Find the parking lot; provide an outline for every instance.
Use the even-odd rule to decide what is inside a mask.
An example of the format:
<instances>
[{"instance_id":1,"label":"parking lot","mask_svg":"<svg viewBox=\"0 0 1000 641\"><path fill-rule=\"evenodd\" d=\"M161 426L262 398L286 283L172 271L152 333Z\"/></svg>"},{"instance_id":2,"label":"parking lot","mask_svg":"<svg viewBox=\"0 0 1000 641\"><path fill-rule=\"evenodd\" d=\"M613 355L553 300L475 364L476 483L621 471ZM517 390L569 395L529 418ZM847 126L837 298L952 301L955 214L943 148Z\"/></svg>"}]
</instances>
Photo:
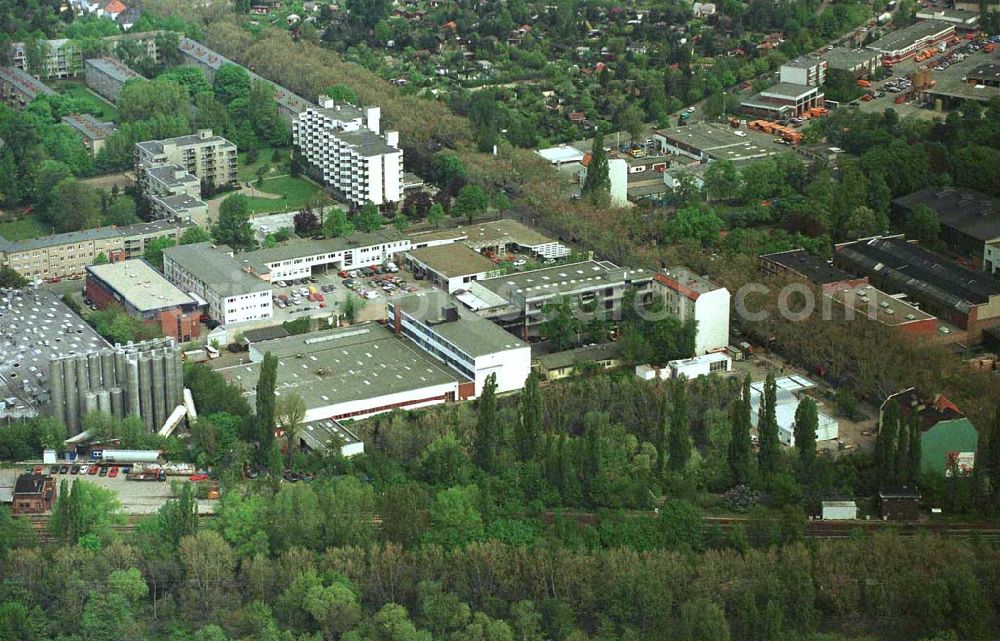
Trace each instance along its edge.
<instances>
[{"instance_id":1,"label":"parking lot","mask_svg":"<svg viewBox=\"0 0 1000 641\"><path fill-rule=\"evenodd\" d=\"M942 113L934 110L934 105L910 100L899 104L895 103L896 96L907 94L910 88L899 80L909 78L918 71L926 68L931 70L931 78L935 83L935 89L950 88L965 89L965 75L974 68L985 63L996 61L1000 52L988 53L983 49L984 43L963 40L935 56L918 62L912 58L892 66L892 77L879 81L872 81L871 90L875 92L875 97L869 101L858 100L849 104L865 112L881 112L888 108L892 108L902 116L915 115L928 118L940 117ZM895 85L900 91L892 91Z\"/></svg>"},{"instance_id":2,"label":"parking lot","mask_svg":"<svg viewBox=\"0 0 1000 641\"><path fill-rule=\"evenodd\" d=\"M167 477L166 482L150 481L128 481L119 467L119 473L113 477L109 475L101 476L97 473L85 475L85 480L115 492L122 506L122 512L129 514L147 514L154 513L168 500L172 498L171 481L175 479L182 480L187 477ZM28 470L25 466L0 468L0 485L13 486L18 476ZM75 480L84 477L78 473L74 475L67 469L66 473L55 473L57 485L63 480L68 481L70 488ZM215 501L199 500L199 512L204 513L212 513ZM45 473L50 473L51 465L43 465L41 470Z\"/></svg>"},{"instance_id":3,"label":"parking lot","mask_svg":"<svg viewBox=\"0 0 1000 641\"><path fill-rule=\"evenodd\" d=\"M324 316L342 314L347 296L353 296L364 304L356 320L372 320L384 318L386 299L417 291L430 285L416 282L412 275L398 269L395 273L380 266L344 272L314 270L313 276L308 279L296 279L292 281L275 281L272 288L275 299L274 314L279 321L295 320L304 316Z\"/></svg>"}]
</instances>

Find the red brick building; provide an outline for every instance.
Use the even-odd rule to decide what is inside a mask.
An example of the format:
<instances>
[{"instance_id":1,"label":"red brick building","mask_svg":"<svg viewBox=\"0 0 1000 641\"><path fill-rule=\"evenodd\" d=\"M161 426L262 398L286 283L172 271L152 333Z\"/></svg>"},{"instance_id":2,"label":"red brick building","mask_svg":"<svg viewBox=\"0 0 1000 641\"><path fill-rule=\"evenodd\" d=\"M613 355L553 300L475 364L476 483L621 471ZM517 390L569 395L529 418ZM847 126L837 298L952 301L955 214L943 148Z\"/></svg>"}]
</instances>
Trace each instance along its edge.
<instances>
[{"instance_id":1,"label":"red brick building","mask_svg":"<svg viewBox=\"0 0 1000 641\"><path fill-rule=\"evenodd\" d=\"M55 477L38 474L21 474L16 481L13 493L13 514L40 514L51 510L57 495Z\"/></svg>"},{"instance_id":2,"label":"red brick building","mask_svg":"<svg viewBox=\"0 0 1000 641\"><path fill-rule=\"evenodd\" d=\"M102 308L116 304L121 305L128 314L139 319L144 323L158 327L165 336L173 337L182 342L187 342L200 335L201 305L193 296L184 292L168 281L145 261L140 259L100 265L88 266L84 293L97 307Z\"/></svg>"}]
</instances>

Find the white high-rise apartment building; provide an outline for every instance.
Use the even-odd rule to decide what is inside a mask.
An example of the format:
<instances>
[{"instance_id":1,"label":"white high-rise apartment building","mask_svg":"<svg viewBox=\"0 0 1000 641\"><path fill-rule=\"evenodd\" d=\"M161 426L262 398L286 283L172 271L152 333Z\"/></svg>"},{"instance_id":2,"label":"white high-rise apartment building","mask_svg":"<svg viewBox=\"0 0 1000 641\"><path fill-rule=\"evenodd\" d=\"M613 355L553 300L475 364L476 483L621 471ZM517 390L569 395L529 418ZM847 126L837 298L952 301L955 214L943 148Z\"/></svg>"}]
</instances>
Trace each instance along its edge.
<instances>
[{"instance_id":1,"label":"white high-rise apartment building","mask_svg":"<svg viewBox=\"0 0 1000 641\"><path fill-rule=\"evenodd\" d=\"M329 98L320 96L318 108L311 107L296 116L292 122L293 142L309 163L320 170L324 182L354 204L361 205L371 202L377 205L400 201L402 197L403 152L399 147L399 134L395 131L387 131L384 136L380 134L380 107L359 108L349 105L339 105Z\"/></svg>"}]
</instances>

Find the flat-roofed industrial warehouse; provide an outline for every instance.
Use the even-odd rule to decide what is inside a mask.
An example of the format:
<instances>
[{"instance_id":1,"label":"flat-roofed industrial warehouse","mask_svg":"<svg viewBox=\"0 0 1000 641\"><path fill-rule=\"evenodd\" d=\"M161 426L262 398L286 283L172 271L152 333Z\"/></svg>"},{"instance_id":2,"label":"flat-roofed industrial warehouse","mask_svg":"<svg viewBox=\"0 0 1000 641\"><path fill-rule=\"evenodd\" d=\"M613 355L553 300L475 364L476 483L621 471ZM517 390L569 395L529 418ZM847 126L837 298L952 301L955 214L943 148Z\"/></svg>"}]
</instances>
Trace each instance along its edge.
<instances>
[{"instance_id":1,"label":"flat-roofed industrial warehouse","mask_svg":"<svg viewBox=\"0 0 1000 641\"><path fill-rule=\"evenodd\" d=\"M250 348L251 363L218 370L229 382L239 386L247 397L254 395L264 355L269 352L278 358L276 396L298 394L306 403L305 423L325 419L361 418L396 409L412 409L459 399L459 375L445 369L410 343L396 337L391 331L376 323L365 323L349 327L333 329L253 344Z\"/></svg>"},{"instance_id":2,"label":"flat-roofed industrial warehouse","mask_svg":"<svg viewBox=\"0 0 1000 641\"><path fill-rule=\"evenodd\" d=\"M468 283L501 274L496 264L482 254L463 244L453 243L445 245L439 245L406 252L405 259L408 268L416 272L421 272L437 285L449 293L468 287Z\"/></svg>"}]
</instances>

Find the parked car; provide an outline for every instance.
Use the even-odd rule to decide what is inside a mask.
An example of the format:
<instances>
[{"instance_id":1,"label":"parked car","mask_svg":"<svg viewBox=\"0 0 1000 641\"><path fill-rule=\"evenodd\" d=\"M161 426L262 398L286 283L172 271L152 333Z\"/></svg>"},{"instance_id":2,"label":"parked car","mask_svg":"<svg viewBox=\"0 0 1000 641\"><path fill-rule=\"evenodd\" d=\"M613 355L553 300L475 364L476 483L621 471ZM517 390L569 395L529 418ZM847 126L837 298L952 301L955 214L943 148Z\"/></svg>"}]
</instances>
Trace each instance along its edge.
<instances>
[{"instance_id":1,"label":"parked car","mask_svg":"<svg viewBox=\"0 0 1000 641\"><path fill-rule=\"evenodd\" d=\"M80 465L73 464L70 469L70 474L78 474L80 469Z\"/></svg>"},{"instance_id":2,"label":"parked car","mask_svg":"<svg viewBox=\"0 0 1000 641\"><path fill-rule=\"evenodd\" d=\"M208 474L201 473L199 474L195 474L189 477L189 481L194 482L199 482L204 481L210 479Z\"/></svg>"},{"instance_id":3,"label":"parked car","mask_svg":"<svg viewBox=\"0 0 1000 641\"><path fill-rule=\"evenodd\" d=\"M99 476L103 477L107 475L108 473L108 468L105 466L101 466L99 470Z\"/></svg>"},{"instance_id":4,"label":"parked car","mask_svg":"<svg viewBox=\"0 0 1000 641\"><path fill-rule=\"evenodd\" d=\"M518 259L513 262L513 266L518 267L526 266L527 262L525 259Z\"/></svg>"},{"instance_id":5,"label":"parked car","mask_svg":"<svg viewBox=\"0 0 1000 641\"><path fill-rule=\"evenodd\" d=\"M88 474L89 470L89 466L87 465L80 465L78 469L80 475L84 475Z\"/></svg>"},{"instance_id":6,"label":"parked car","mask_svg":"<svg viewBox=\"0 0 1000 641\"><path fill-rule=\"evenodd\" d=\"M113 478L117 476L119 472L119 468L116 466L112 466L108 473L109 478Z\"/></svg>"},{"instance_id":7,"label":"parked car","mask_svg":"<svg viewBox=\"0 0 1000 641\"><path fill-rule=\"evenodd\" d=\"M55 465L54 465L50 467L49 474L52 475L58 474L59 466Z\"/></svg>"},{"instance_id":8,"label":"parked car","mask_svg":"<svg viewBox=\"0 0 1000 641\"><path fill-rule=\"evenodd\" d=\"M66 474L69 470L69 466L67 465L63 465L59 467L59 474Z\"/></svg>"},{"instance_id":9,"label":"parked car","mask_svg":"<svg viewBox=\"0 0 1000 641\"><path fill-rule=\"evenodd\" d=\"M98 473L98 469L99 469L97 465L90 465L87 474L90 475L95 475Z\"/></svg>"}]
</instances>

